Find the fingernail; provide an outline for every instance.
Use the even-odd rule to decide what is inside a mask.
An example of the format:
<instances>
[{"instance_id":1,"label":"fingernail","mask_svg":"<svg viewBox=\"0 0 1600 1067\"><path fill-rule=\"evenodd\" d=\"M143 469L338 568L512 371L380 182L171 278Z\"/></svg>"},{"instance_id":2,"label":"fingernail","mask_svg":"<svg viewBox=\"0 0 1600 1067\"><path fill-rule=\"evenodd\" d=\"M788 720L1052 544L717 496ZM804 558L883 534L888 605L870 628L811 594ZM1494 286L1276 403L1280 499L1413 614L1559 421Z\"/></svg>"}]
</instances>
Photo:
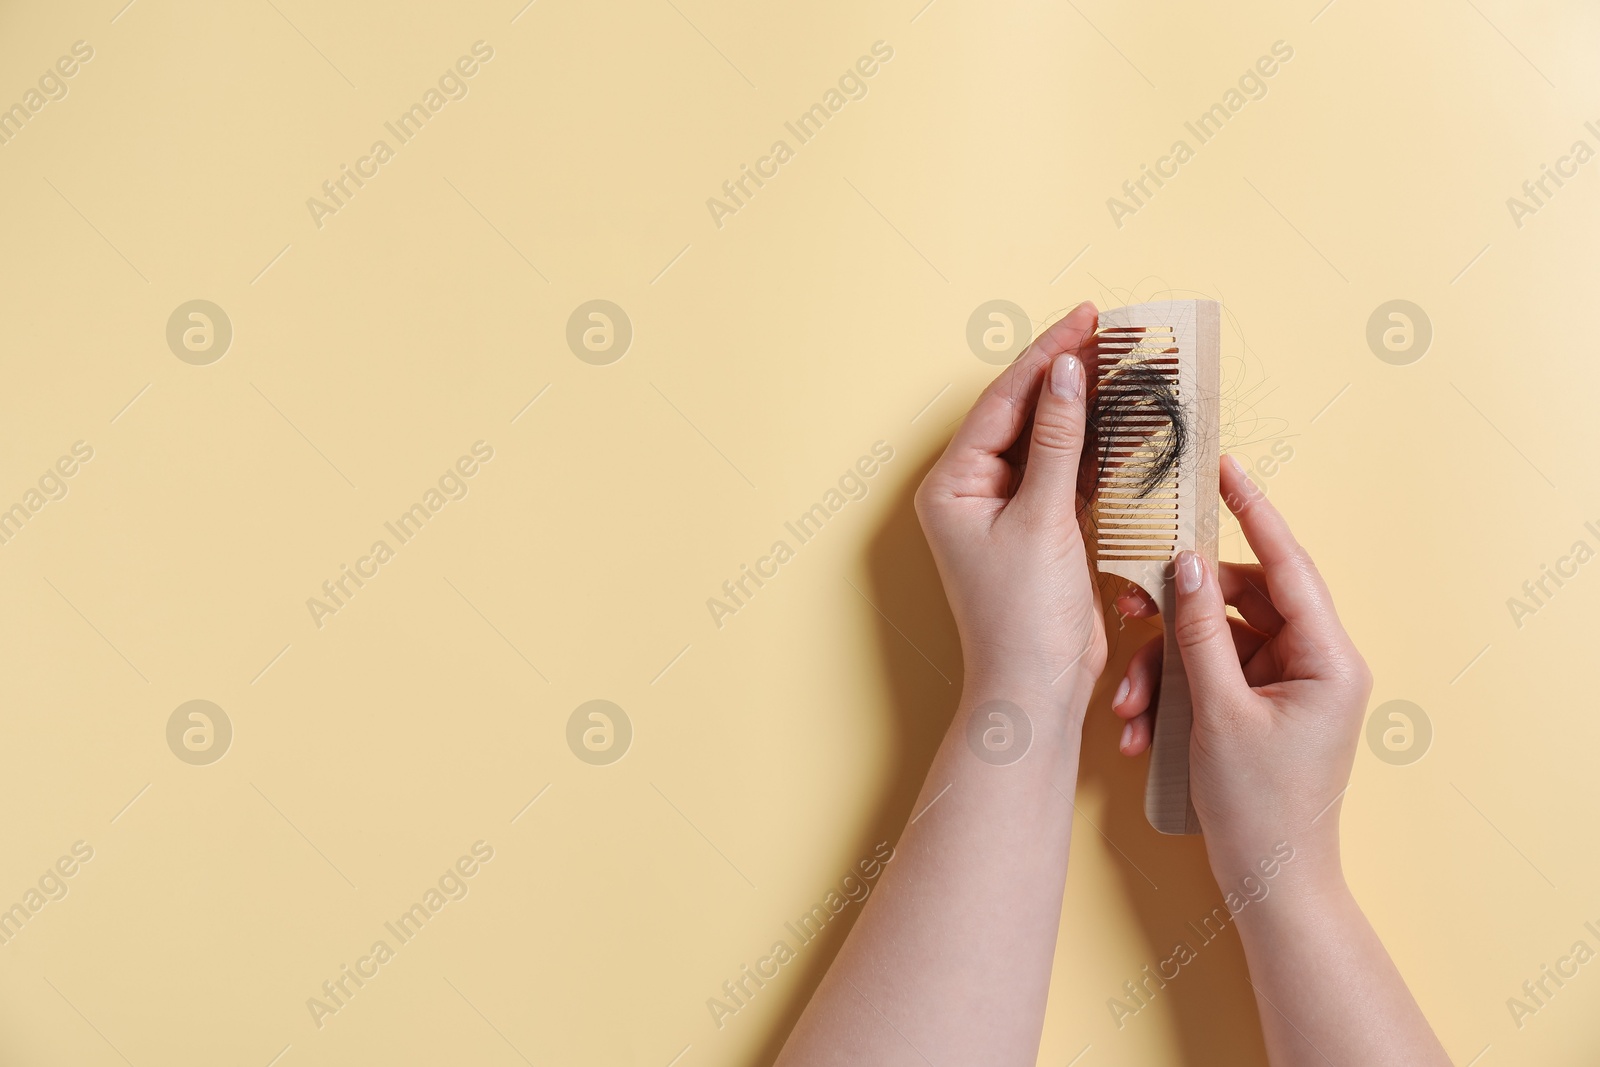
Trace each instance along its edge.
<instances>
[{"instance_id":1,"label":"fingernail","mask_svg":"<svg viewBox=\"0 0 1600 1067\"><path fill-rule=\"evenodd\" d=\"M1240 475L1248 478L1248 472L1240 457L1234 454L1228 454L1226 457Z\"/></svg>"},{"instance_id":2,"label":"fingernail","mask_svg":"<svg viewBox=\"0 0 1600 1067\"><path fill-rule=\"evenodd\" d=\"M1134 726L1131 721L1125 725L1122 732L1119 747L1120 750L1125 751L1131 743L1133 736Z\"/></svg>"},{"instance_id":3,"label":"fingernail","mask_svg":"<svg viewBox=\"0 0 1600 1067\"><path fill-rule=\"evenodd\" d=\"M1128 679L1124 678L1121 682L1114 695L1112 702L1112 707L1114 708L1121 705L1126 698L1130 689L1130 684Z\"/></svg>"},{"instance_id":4,"label":"fingernail","mask_svg":"<svg viewBox=\"0 0 1600 1067\"><path fill-rule=\"evenodd\" d=\"M1084 374L1081 361L1071 354L1063 354L1056 359L1053 365L1051 375L1051 387L1054 394L1069 400L1076 400L1083 394Z\"/></svg>"},{"instance_id":5,"label":"fingernail","mask_svg":"<svg viewBox=\"0 0 1600 1067\"><path fill-rule=\"evenodd\" d=\"M1179 592L1186 595L1191 594L1198 590L1202 582L1202 566L1199 556L1193 551L1186 550L1178 554L1176 561L1176 581Z\"/></svg>"}]
</instances>

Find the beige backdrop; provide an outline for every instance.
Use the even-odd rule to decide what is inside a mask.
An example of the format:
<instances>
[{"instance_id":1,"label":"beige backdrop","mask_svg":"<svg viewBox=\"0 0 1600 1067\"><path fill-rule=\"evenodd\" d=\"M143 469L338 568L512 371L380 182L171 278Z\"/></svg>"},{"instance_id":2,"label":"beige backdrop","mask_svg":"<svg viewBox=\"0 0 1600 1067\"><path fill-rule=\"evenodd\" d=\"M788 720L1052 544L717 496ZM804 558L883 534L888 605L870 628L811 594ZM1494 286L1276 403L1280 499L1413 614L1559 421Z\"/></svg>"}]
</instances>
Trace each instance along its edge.
<instances>
[{"instance_id":1,"label":"beige backdrop","mask_svg":"<svg viewBox=\"0 0 1600 1067\"><path fill-rule=\"evenodd\" d=\"M316 4L303 0L69 0L0 6L0 174L7 228L0 286L0 534L5 723L0 923L0 1062L102 1064L568 1063L690 1067L768 1062L860 909L855 902L736 1011L723 990L902 824L961 685L958 645L909 497L971 399L1023 336L1085 297L1105 307L1178 293L1225 304L1226 432L1318 557L1377 676L1373 724L1343 808L1348 875L1458 1064L1593 1064L1600 1055L1600 966L1573 945L1600 949L1592 663L1600 584L1600 482L1591 463L1600 107L1595 8L1577 3L1301 1L1236 5L982 4L961 0L765 5L683 0ZM1102 692L1087 728L1075 846L1041 1064L1262 1063L1255 1011L1235 935L1201 946L1192 927L1221 901L1197 841L1157 837L1139 812L1144 766L1121 761ZM881 441L872 470L805 545L785 529ZM1198 957L1132 1016L1122 985L1185 940ZM1151 630L1119 634L1114 666Z\"/></svg>"}]
</instances>

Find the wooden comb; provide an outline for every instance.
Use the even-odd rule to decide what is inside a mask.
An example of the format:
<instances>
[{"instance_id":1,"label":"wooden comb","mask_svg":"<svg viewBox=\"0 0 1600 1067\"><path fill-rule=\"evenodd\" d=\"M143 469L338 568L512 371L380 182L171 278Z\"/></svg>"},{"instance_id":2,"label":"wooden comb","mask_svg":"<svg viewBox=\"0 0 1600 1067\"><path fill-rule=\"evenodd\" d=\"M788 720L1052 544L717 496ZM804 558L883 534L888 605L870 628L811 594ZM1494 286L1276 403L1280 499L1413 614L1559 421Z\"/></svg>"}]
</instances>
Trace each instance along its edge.
<instances>
[{"instance_id":1,"label":"wooden comb","mask_svg":"<svg viewBox=\"0 0 1600 1067\"><path fill-rule=\"evenodd\" d=\"M1133 581L1159 605L1164 629L1164 656L1145 795L1146 818L1158 832L1193 835L1201 830L1189 794L1189 746L1192 711L1190 688L1171 624L1175 603L1172 560L1180 550L1195 550L1214 567L1217 562L1220 358L1220 304L1210 300L1175 300L1124 307L1100 313L1094 347L1094 377L1102 423L1094 441L1099 474L1093 512L1097 569ZM1174 467L1161 474L1161 457L1178 447ZM1181 416L1176 427L1169 409L1175 401ZM1169 400L1156 402L1164 389Z\"/></svg>"}]
</instances>

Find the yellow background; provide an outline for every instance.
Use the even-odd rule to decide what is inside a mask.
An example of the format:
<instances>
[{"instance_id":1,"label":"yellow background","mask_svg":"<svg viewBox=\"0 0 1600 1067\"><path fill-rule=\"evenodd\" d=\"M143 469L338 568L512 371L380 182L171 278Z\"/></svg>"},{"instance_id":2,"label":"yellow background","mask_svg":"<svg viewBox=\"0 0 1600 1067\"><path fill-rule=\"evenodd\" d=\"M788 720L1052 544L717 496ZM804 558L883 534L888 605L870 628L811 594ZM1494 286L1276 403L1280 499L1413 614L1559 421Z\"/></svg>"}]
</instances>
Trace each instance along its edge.
<instances>
[{"instance_id":1,"label":"yellow background","mask_svg":"<svg viewBox=\"0 0 1600 1067\"><path fill-rule=\"evenodd\" d=\"M690 1066L769 1062L859 906L718 1030L705 1003L903 822L961 684L956 635L909 504L914 487L994 368L967 347L966 319L985 300L1011 299L1040 327L1084 297L1104 307L1179 294L1225 304L1226 443L1255 458L1286 442L1294 457L1262 481L1319 560L1377 677L1373 702L1413 700L1434 728L1422 760L1391 766L1363 743L1342 815L1349 878L1456 1062L1590 1064L1600 1057L1600 964L1590 964L1519 1030L1505 1002L1600 920L1592 666L1600 565L1587 565L1518 628L1505 602L1600 521L1593 453L1596 161L1517 227L1505 202L1600 120L1595 9L1575 3L1318 1L1232 5L980 4L963 0L765 5L686 0L316 4L301 0L76 0L0 6L0 104L16 101L79 39L95 54L0 152L6 231L0 270L0 507L16 502L79 439L95 454L0 552L5 709L0 906L11 904L80 839L95 855L0 953L0 1063L575 1063ZM1121 761L1102 692L1087 726L1078 823L1041 1064L1262 1063L1254 1005L1231 931L1119 1032L1105 1002L1220 901L1198 841L1159 838L1141 818L1142 765ZM715 627L704 604L880 439L895 457L738 615ZM479 839L495 859L320 1030L305 1005ZM305 604L480 439L494 460L320 630ZM1105 204L1281 39L1294 59L1120 229ZM480 39L495 57L321 229L305 206ZM567 748L567 717L591 698L622 706L635 734L623 760L591 767ZM1420 362L1389 366L1366 345L1368 315L1397 297L1424 308L1435 336ZM221 761L192 767L167 748L167 718L192 698L221 705L235 733ZM622 306L635 334L621 361L591 366L566 346L567 317L591 298ZM194 298L220 305L235 334L223 359L194 367L167 348L167 317ZM807 145L783 130L880 39L894 55ZM782 137L796 154L720 229L705 202ZM1118 665L1144 634L1118 636Z\"/></svg>"}]
</instances>

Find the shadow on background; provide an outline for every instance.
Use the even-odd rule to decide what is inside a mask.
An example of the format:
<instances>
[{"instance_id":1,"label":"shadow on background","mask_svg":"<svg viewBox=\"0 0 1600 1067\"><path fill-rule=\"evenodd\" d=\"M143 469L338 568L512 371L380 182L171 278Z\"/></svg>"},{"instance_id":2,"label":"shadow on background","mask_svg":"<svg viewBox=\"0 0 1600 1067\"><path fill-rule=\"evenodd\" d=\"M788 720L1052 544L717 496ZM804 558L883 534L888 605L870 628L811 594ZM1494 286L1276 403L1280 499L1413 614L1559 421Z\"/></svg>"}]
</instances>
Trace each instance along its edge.
<instances>
[{"instance_id":1,"label":"shadow on background","mask_svg":"<svg viewBox=\"0 0 1600 1067\"><path fill-rule=\"evenodd\" d=\"M1197 956L1134 1017L1124 1019L1125 1028L1159 1025L1150 1015L1167 1014L1184 1064L1267 1065L1255 1004L1239 940L1231 925L1209 945L1193 930L1223 899L1209 870L1201 838L1165 838L1149 827L1143 815L1145 760L1125 760L1116 749L1122 723L1109 710L1109 698L1129 656L1160 629L1139 622L1119 631L1115 612L1108 607L1111 654L1106 672L1091 701L1084 733L1077 797L1105 793L1093 829L1081 812L1074 828L1075 864L1092 848L1105 852L1123 881L1124 895L1144 934L1143 957L1091 984L1133 1006L1121 983L1140 977L1138 968L1167 959L1179 941L1188 942ZM913 509L914 490L938 456L925 457L868 543L866 594L883 614L874 613L879 649L891 693L894 739L882 799L849 855L869 855L878 842L899 840L931 762L954 714L962 682L957 632L932 557ZM755 1063L772 1065L862 909L850 908L792 971L796 975ZM1062 939L1070 942L1073 916L1068 895Z\"/></svg>"}]
</instances>

